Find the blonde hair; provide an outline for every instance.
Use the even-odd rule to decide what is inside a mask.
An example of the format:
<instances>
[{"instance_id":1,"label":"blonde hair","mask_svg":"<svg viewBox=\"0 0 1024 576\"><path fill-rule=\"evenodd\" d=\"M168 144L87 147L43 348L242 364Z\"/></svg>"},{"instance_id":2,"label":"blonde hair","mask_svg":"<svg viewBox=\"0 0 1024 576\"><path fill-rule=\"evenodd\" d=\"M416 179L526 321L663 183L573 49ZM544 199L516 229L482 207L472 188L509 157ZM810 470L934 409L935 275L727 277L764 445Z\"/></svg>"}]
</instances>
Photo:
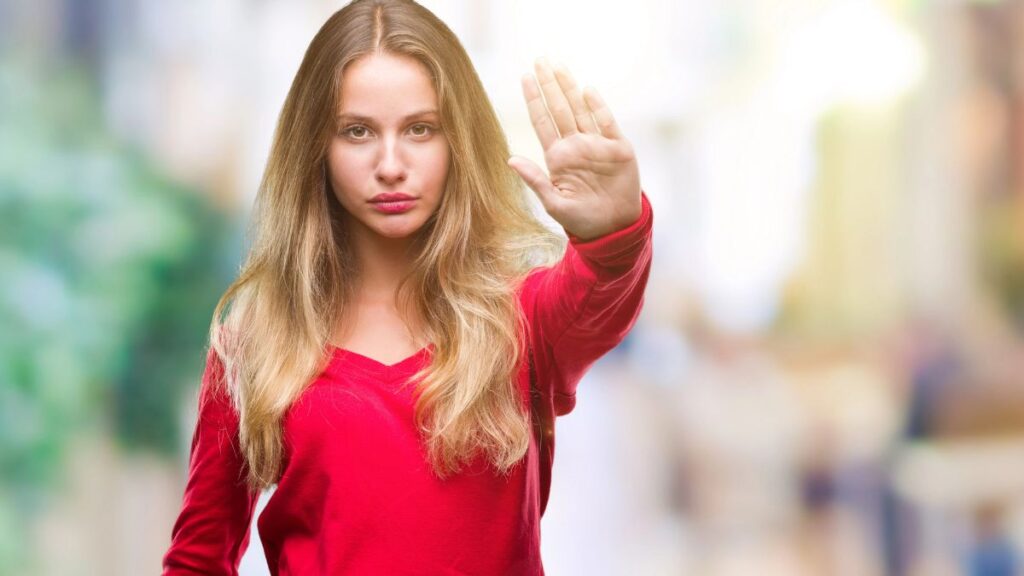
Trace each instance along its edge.
<instances>
[{"instance_id":1,"label":"blonde hair","mask_svg":"<svg viewBox=\"0 0 1024 576\"><path fill-rule=\"evenodd\" d=\"M498 472L506 473L525 455L529 442L529 415L514 382L525 328L514 291L531 267L552 262L565 248L565 239L549 231L534 216L518 176L505 164L509 154L507 140L468 55L452 31L430 11L409 0L355 0L331 16L312 39L284 103L250 223L251 246L237 279L229 286L214 309L209 342L224 366L224 381L239 416L239 437L251 489L268 488L279 480L283 452L282 417L329 360L329 339L338 319L346 313L358 267L348 242L342 209L325 178L325 155L333 133L343 70L355 60L376 53L412 56L426 67L434 83L451 160L441 204L419 232L416 262L397 290L400 311L416 310L422 320L424 335L435 346L431 363L409 379L418 380L415 413L431 465L440 478L456 472L480 450Z\"/></svg>"}]
</instances>

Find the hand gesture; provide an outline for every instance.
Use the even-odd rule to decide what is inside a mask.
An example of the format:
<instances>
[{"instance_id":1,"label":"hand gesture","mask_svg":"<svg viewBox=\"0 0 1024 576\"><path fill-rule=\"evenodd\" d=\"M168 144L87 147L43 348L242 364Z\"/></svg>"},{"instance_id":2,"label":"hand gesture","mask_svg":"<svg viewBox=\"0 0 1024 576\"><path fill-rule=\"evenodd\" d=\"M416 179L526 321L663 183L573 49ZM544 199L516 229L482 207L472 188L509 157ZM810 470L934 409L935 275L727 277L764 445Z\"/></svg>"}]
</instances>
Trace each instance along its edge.
<instances>
[{"instance_id":1,"label":"hand gesture","mask_svg":"<svg viewBox=\"0 0 1024 576\"><path fill-rule=\"evenodd\" d=\"M522 86L532 124L543 148L549 176L536 164L522 157L514 156L507 162L538 196L544 208L568 233L582 240L590 240L624 228L636 221L641 213L641 191L637 162L631 145L621 132L609 108L593 88L579 89L569 71L562 65L553 67L544 59L538 59L535 64L536 77L527 73L522 78Z\"/></svg>"}]
</instances>

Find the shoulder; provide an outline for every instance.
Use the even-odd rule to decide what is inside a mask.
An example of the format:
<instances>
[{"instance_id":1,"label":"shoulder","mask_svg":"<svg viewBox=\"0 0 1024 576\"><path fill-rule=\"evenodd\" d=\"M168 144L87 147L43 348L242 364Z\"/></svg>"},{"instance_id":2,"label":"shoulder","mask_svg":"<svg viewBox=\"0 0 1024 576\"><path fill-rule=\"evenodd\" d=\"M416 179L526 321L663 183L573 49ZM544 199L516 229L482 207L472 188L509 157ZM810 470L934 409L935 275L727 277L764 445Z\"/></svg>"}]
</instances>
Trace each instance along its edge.
<instances>
[{"instance_id":1,"label":"shoulder","mask_svg":"<svg viewBox=\"0 0 1024 576\"><path fill-rule=\"evenodd\" d=\"M207 349L205 363L198 392L198 409L202 417L223 420L227 419L233 421L237 419L237 411L234 404L226 375L225 362L215 348L211 346Z\"/></svg>"}]
</instances>

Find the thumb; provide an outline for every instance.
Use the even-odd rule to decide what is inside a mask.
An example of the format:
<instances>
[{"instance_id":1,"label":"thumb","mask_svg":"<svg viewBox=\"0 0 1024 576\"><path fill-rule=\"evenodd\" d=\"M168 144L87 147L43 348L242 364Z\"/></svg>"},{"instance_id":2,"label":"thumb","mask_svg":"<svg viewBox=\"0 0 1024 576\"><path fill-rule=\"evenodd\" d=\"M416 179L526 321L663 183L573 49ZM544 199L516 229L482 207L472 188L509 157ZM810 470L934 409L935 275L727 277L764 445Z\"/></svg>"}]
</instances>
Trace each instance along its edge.
<instances>
[{"instance_id":1,"label":"thumb","mask_svg":"<svg viewBox=\"0 0 1024 576\"><path fill-rule=\"evenodd\" d=\"M536 193L545 209L550 210L552 204L554 188L553 185L544 172L537 164L525 158L518 156L513 156L508 159L507 163L513 170L519 174L529 187Z\"/></svg>"}]
</instances>

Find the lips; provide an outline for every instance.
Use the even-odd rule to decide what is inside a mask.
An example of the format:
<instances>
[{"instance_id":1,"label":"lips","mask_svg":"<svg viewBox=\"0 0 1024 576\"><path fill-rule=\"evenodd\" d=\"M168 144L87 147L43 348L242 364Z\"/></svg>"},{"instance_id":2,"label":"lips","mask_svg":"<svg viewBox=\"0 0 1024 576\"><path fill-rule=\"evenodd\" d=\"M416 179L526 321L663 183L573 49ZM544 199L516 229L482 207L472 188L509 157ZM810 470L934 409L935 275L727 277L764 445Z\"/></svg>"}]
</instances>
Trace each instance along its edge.
<instances>
[{"instance_id":1,"label":"lips","mask_svg":"<svg viewBox=\"0 0 1024 576\"><path fill-rule=\"evenodd\" d=\"M410 194L400 193L382 193L375 196L369 201L372 203L389 202L410 201L416 198Z\"/></svg>"},{"instance_id":2,"label":"lips","mask_svg":"<svg viewBox=\"0 0 1024 576\"><path fill-rule=\"evenodd\" d=\"M375 196L368 202L379 212L385 214L402 214L412 209L415 205L417 198L405 193L395 192L397 193L382 193Z\"/></svg>"}]
</instances>

